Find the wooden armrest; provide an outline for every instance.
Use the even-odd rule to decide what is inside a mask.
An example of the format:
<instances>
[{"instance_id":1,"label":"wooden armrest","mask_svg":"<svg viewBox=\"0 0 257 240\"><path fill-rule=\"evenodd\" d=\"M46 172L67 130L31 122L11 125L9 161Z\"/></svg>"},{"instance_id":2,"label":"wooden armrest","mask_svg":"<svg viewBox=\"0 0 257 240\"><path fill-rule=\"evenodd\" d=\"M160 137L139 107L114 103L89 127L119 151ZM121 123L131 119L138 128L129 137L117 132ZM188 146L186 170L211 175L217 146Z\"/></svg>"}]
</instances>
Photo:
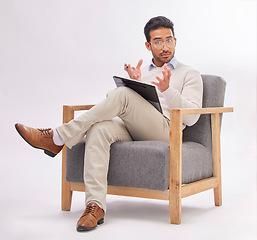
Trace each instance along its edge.
<instances>
[{"instance_id":1,"label":"wooden armrest","mask_svg":"<svg viewBox=\"0 0 257 240\"><path fill-rule=\"evenodd\" d=\"M74 119L74 112L77 111L87 110L91 109L94 105L64 105L63 108L63 123L67 123L73 119Z\"/></svg>"},{"instance_id":2,"label":"wooden armrest","mask_svg":"<svg viewBox=\"0 0 257 240\"><path fill-rule=\"evenodd\" d=\"M233 112L233 107L212 107L214 108L209 108L189 109L190 108L186 109L187 108L181 109L172 109L170 112L170 118L171 122L170 127L170 143L175 142L180 146L176 148L181 148L182 146L182 133L183 129L182 127L183 119L183 115L198 114L211 114L211 118L212 132L214 128L215 129L220 129L220 113Z\"/></svg>"},{"instance_id":3,"label":"wooden armrest","mask_svg":"<svg viewBox=\"0 0 257 240\"><path fill-rule=\"evenodd\" d=\"M74 112L75 111L87 110L91 109L94 105L64 105L63 107L71 108Z\"/></svg>"},{"instance_id":4,"label":"wooden armrest","mask_svg":"<svg viewBox=\"0 0 257 240\"><path fill-rule=\"evenodd\" d=\"M231 107L215 107L211 108L205 108L193 109L187 108L189 109L172 109L171 112L177 111L181 112L182 115L199 114L213 114L220 113L233 112L233 108Z\"/></svg>"}]
</instances>

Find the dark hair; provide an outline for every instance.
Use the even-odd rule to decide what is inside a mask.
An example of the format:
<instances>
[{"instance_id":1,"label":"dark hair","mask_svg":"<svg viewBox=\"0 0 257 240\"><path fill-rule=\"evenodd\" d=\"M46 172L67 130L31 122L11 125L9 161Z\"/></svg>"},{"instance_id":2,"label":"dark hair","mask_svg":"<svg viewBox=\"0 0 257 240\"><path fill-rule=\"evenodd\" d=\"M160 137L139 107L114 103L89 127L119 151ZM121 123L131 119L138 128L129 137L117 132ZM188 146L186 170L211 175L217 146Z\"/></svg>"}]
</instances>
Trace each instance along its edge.
<instances>
[{"instance_id":1,"label":"dark hair","mask_svg":"<svg viewBox=\"0 0 257 240\"><path fill-rule=\"evenodd\" d=\"M174 31L174 25L172 21L167 18L163 16L159 16L157 17L151 18L147 23L144 28L144 32L147 42L150 42L150 31L153 30L161 28L170 28L173 34L173 36L175 36Z\"/></svg>"}]
</instances>

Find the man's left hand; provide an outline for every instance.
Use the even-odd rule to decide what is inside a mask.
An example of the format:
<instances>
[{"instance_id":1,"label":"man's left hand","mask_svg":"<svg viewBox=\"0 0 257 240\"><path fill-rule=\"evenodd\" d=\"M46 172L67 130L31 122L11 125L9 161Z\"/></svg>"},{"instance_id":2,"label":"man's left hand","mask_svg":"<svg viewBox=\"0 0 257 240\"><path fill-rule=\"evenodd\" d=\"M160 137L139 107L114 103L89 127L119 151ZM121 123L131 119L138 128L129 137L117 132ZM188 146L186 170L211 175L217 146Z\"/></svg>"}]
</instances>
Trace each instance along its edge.
<instances>
[{"instance_id":1,"label":"man's left hand","mask_svg":"<svg viewBox=\"0 0 257 240\"><path fill-rule=\"evenodd\" d=\"M171 73L170 69L168 69L166 62L164 65L164 68L162 72L163 74L163 78L161 78L157 76L156 75L156 80L157 78L158 82L152 82L154 81L150 82L155 85L156 85L160 92L163 92L169 88L170 79L171 75Z\"/></svg>"},{"instance_id":2,"label":"man's left hand","mask_svg":"<svg viewBox=\"0 0 257 240\"><path fill-rule=\"evenodd\" d=\"M168 89L170 85L170 81L171 73L170 69L168 69L167 65L165 62L162 73L163 74L163 78L159 78L158 76L154 77L159 81L157 82L150 82L153 84L161 91L159 92L163 92Z\"/></svg>"}]
</instances>

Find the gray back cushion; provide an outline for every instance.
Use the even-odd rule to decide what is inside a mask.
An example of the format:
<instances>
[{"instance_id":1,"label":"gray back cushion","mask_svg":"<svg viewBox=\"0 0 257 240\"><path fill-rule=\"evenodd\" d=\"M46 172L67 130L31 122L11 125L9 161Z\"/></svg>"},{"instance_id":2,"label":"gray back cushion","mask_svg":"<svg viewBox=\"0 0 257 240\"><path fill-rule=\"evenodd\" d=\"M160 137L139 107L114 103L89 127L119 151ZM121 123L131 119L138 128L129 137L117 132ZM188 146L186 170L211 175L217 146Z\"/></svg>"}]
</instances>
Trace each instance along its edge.
<instances>
[{"instance_id":1,"label":"gray back cushion","mask_svg":"<svg viewBox=\"0 0 257 240\"><path fill-rule=\"evenodd\" d=\"M210 75L202 75L203 83L203 108L218 107L223 107L224 103L225 90L226 86L226 82L221 77ZM211 150L212 145L211 136L211 118L210 114L202 114L196 124L190 127L186 127L183 132L183 141L187 142L188 141L196 142L201 144Z\"/></svg>"}]
</instances>

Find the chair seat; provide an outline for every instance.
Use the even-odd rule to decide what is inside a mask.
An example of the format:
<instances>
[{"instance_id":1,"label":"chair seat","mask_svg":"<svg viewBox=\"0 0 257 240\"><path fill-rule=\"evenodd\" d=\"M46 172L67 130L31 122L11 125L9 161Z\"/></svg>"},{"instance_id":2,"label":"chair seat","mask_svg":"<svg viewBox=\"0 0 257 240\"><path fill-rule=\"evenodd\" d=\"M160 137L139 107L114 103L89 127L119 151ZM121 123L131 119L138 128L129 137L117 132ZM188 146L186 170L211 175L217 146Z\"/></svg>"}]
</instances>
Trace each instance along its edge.
<instances>
[{"instance_id":1,"label":"chair seat","mask_svg":"<svg viewBox=\"0 0 257 240\"><path fill-rule=\"evenodd\" d=\"M108 177L108 185L150 189L157 190L166 190L169 186L169 141L125 141L123 142L116 142L111 145L110 158ZM212 164L211 151L199 143L193 142L183 142L182 147L182 183L185 184L206 178L212 177ZM66 171L66 180L69 182L83 182L84 160L85 139L82 139L78 144L71 149L67 148Z\"/></svg>"}]
</instances>

